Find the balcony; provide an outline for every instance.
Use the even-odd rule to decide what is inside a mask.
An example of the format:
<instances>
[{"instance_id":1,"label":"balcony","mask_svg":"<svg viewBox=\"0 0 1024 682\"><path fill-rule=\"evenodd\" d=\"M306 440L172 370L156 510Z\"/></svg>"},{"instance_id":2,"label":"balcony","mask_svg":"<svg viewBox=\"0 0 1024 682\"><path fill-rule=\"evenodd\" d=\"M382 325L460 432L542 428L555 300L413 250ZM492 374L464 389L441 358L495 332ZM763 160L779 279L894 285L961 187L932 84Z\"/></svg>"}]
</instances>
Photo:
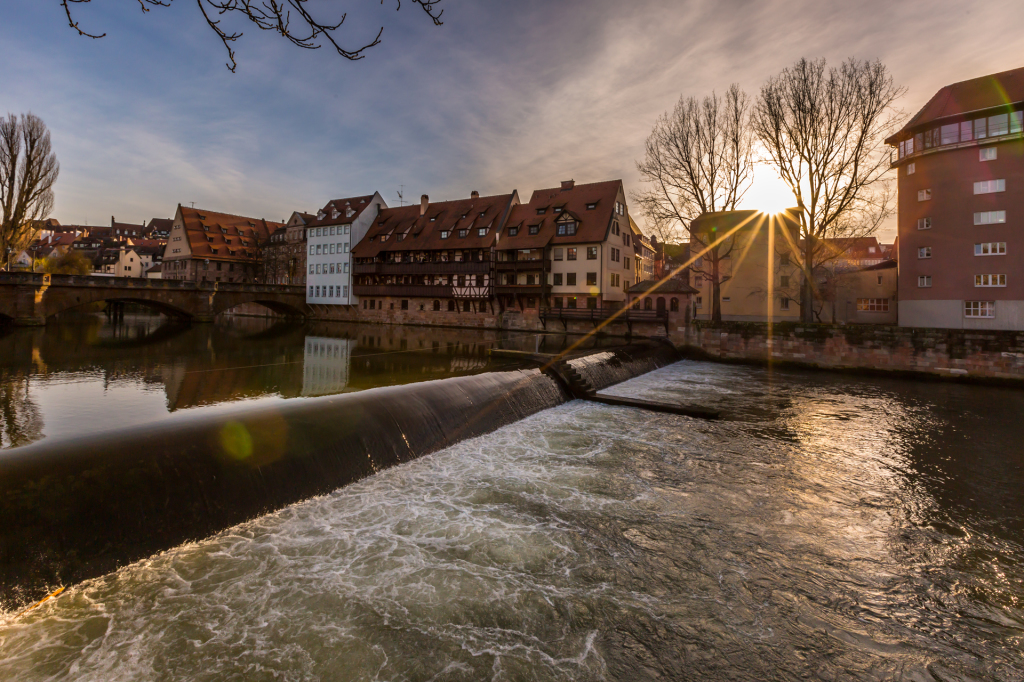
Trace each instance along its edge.
<instances>
[{"instance_id":1,"label":"balcony","mask_svg":"<svg viewBox=\"0 0 1024 682\"><path fill-rule=\"evenodd\" d=\"M529 295L538 296L542 294L544 287L539 285L499 285L495 286L495 293L499 295Z\"/></svg>"},{"instance_id":2,"label":"balcony","mask_svg":"<svg viewBox=\"0 0 1024 682\"><path fill-rule=\"evenodd\" d=\"M363 264L354 264L353 269L354 274L405 275L463 274L489 273L491 264L489 261L448 261L446 262L375 263Z\"/></svg>"},{"instance_id":3,"label":"balcony","mask_svg":"<svg viewBox=\"0 0 1024 682\"><path fill-rule=\"evenodd\" d=\"M500 261L496 262L495 267L498 272L515 272L538 271L551 271L551 259L537 259L535 260L505 261Z\"/></svg>"},{"instance_id":4,"label":"balcony","mask_svg":"<svg viewBox=\"0 0 1024 682\"><path fill-rule=\"evenodd\" d=\"M353 285L353 292L356 296L379 297L411 297L434 298L454 298L453 287L449 285L396 285Z\"/></svg>"}]
</instances>

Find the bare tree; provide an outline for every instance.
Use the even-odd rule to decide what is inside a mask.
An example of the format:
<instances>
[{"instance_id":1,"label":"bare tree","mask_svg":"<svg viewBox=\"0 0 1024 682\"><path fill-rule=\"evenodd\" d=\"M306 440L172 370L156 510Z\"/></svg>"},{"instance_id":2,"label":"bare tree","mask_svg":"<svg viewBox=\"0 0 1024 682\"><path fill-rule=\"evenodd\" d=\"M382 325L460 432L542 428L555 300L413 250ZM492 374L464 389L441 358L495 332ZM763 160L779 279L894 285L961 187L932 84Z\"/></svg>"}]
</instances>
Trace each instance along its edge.
<instances>
[{"instance_id":1,"label":"bare tree","mask_svg":"<svg viewBox=\"0 0 1024 682\"><path fill-rule=\"evenodd\" d=\"M29 112L19 117L13 114L0 119L0 254L6 255L25 247L34 236L34 221L45 219L52 210L54 202L53 186L59 174L59 164L51 146L50 133L41 119Z\"/></svg>"},{"instance_id":2,"label":"bare tree","mask_svg":"<svg viewBox=\"0 0 1024 682\"><path fill-rule=\"evenodd\" d=\"M661 241L688 233L691 244L707 251L694 269L708 278L712 284L712 320L721 322L720 290L723 281L722 262L732 252L732 242L714 244L708 234L689 231L690 223L702 213L733 210L749 188L753 173L752 140L749 97L734 83L722 98L713 93L699 101L695 97L681 98L673 111L660 117L647 141L645 160L636 163L642 179L652 185L649 190L633 194L633 198Z\"/></svg>"},{"instance_id":3,"label":"bare tree","mask_svg":"<svg viewBox=\"0 0 1024 682\"><path fill-rule=\"evenodd\" d=\"M837 68L826 69L826 60L801 60L764 84L754 110L753 126L769 160L794 193L801 220L802 283L800 301L802 322L812 322L815 316L815 299L820 297L818 283L821 266L843 254L827 240L868 236L893 212L891 184L887 179L888 157L884 152L884 139L900 127L903 115L893 104L906 90L896 84L882 63L850 59Z\"/></svg>"},{"instance_id":4,"label":"bare tree","mask_svg":"<svg viewBox=\"0 0 1024 682\"><path fill-rule=\"evenodd\" d=\"M380 43L383 32L383 26L374 39L354 49L347 49L342 46L334 34L346 21L347 13L336 14L334 20L324 21L314 17L308 6L309 0L196 0L196 4L205 21L221 41L227 51L228 61L226 65L231 72L235 72L237 64L232 44L244 34L221 26L222 19L213 18L217 16L239 14L261 30L275 32L296 46L307 49L318 49L326 44L344 58L353 61L364 58L364 52ZM61 0L69 25L82 36L96 39L105 37L106 33L98 34L86 32L72 16L71 5L88 3L93 0ZM438 6L442 0L409 0L414 4L420 6L434 24L440 27L442 11ZM175 0L136 0L143 12L149 12L151 7L169 7ZM396 0L397 9L401 9L401 0Z\"/></svg>"}]
</instances>

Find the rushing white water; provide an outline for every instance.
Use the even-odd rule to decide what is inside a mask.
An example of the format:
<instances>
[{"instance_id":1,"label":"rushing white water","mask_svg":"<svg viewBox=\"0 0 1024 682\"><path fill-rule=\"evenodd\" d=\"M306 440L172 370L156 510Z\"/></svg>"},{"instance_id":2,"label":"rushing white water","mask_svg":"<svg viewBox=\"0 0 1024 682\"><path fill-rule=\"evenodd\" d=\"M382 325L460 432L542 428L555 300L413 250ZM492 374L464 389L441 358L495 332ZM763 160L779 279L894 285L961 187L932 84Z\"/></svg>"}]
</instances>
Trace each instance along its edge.
<instances>
[{"instance_id":1,"label":"rushing white water","mask_svg":"<svg viewBox=\"0 0 1024 682\"><path fill-rule=\"evenodd\" d=\"M983 448L1012 442L1011 414L1020 414L1024 399L1014 391L858 380L683 362L612 388L615 394L718 405L733 419L714 423L576 401L344 488L72 588L55 600L0 624L0 680L428 680L787 679L816 674L823 679L1018 680L1024 676L1024 557L1020 455L985 459Z\"/></svg>"}]
</instances>

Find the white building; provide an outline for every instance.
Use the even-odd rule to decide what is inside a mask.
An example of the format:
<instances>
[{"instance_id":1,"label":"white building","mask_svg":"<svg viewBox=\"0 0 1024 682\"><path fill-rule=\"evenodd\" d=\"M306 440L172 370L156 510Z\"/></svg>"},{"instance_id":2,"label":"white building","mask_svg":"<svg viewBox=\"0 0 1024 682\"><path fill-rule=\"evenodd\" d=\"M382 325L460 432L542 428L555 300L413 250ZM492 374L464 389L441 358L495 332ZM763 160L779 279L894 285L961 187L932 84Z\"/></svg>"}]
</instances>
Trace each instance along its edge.
<instances>
[{"instance_id":1,"label":"white building","mask_svg":"<svg viewBox=\"0 0 1024 682\"><path fill-rule=\"evenodd\" d=\"M356 344L356 340L325 337L307 336L305 345L302 396L318 396L336 394L344 391L348 386L351 352Z\"/></svg>"},{"instance_id":2,"label":"white building","mask_svg":"<svg viewBox=\"0 0 1024 682\"><path fill-rule=\"evenodd\" d=\"M378 192L373 195L333 200L326 205L307 226L307 303L319 305L353 305L355 301L352 291L352 247L363 239L381 209L388 206Z\"/></svg>"}]
</instances>

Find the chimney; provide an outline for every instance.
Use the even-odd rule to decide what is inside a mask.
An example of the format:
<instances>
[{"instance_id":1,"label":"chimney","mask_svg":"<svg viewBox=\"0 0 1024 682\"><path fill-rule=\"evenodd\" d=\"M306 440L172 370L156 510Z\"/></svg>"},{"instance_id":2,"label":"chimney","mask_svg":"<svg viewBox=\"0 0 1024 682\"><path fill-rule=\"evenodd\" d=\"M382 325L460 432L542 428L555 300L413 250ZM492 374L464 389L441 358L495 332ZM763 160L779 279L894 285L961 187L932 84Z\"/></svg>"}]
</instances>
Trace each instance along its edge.
<instances>
[{"instance_id":1,"label":"chimney","mask_svg":"<svg viewBox=\"0 0 1024 682\"><path fill-rule=\"evenodd\" d=\"M474 190L471 193L471 199L479 199L480 195L478 191Z\"/></svg>"},{"instance_id":2,"label":"chimney","mask_svg":"<svg viewBox=\"0 0 1024 682\"><path fill-rule=\"evenodd\" d=\"M570 180L566 181L561 181L561 190L564 191L570 190L574 188L574 180Z\"/></svg>"},{"instance_id":3,"label":"chimney","mask_svg":"<svg viewBox=\"0 0 1024 682\"><path fill-rule=\"evenodd\" d=\"M425 215L429 203L429 199L428 195L424 194L421 197L420 214L421 216Z\"/></svg>"}]
</instances>

